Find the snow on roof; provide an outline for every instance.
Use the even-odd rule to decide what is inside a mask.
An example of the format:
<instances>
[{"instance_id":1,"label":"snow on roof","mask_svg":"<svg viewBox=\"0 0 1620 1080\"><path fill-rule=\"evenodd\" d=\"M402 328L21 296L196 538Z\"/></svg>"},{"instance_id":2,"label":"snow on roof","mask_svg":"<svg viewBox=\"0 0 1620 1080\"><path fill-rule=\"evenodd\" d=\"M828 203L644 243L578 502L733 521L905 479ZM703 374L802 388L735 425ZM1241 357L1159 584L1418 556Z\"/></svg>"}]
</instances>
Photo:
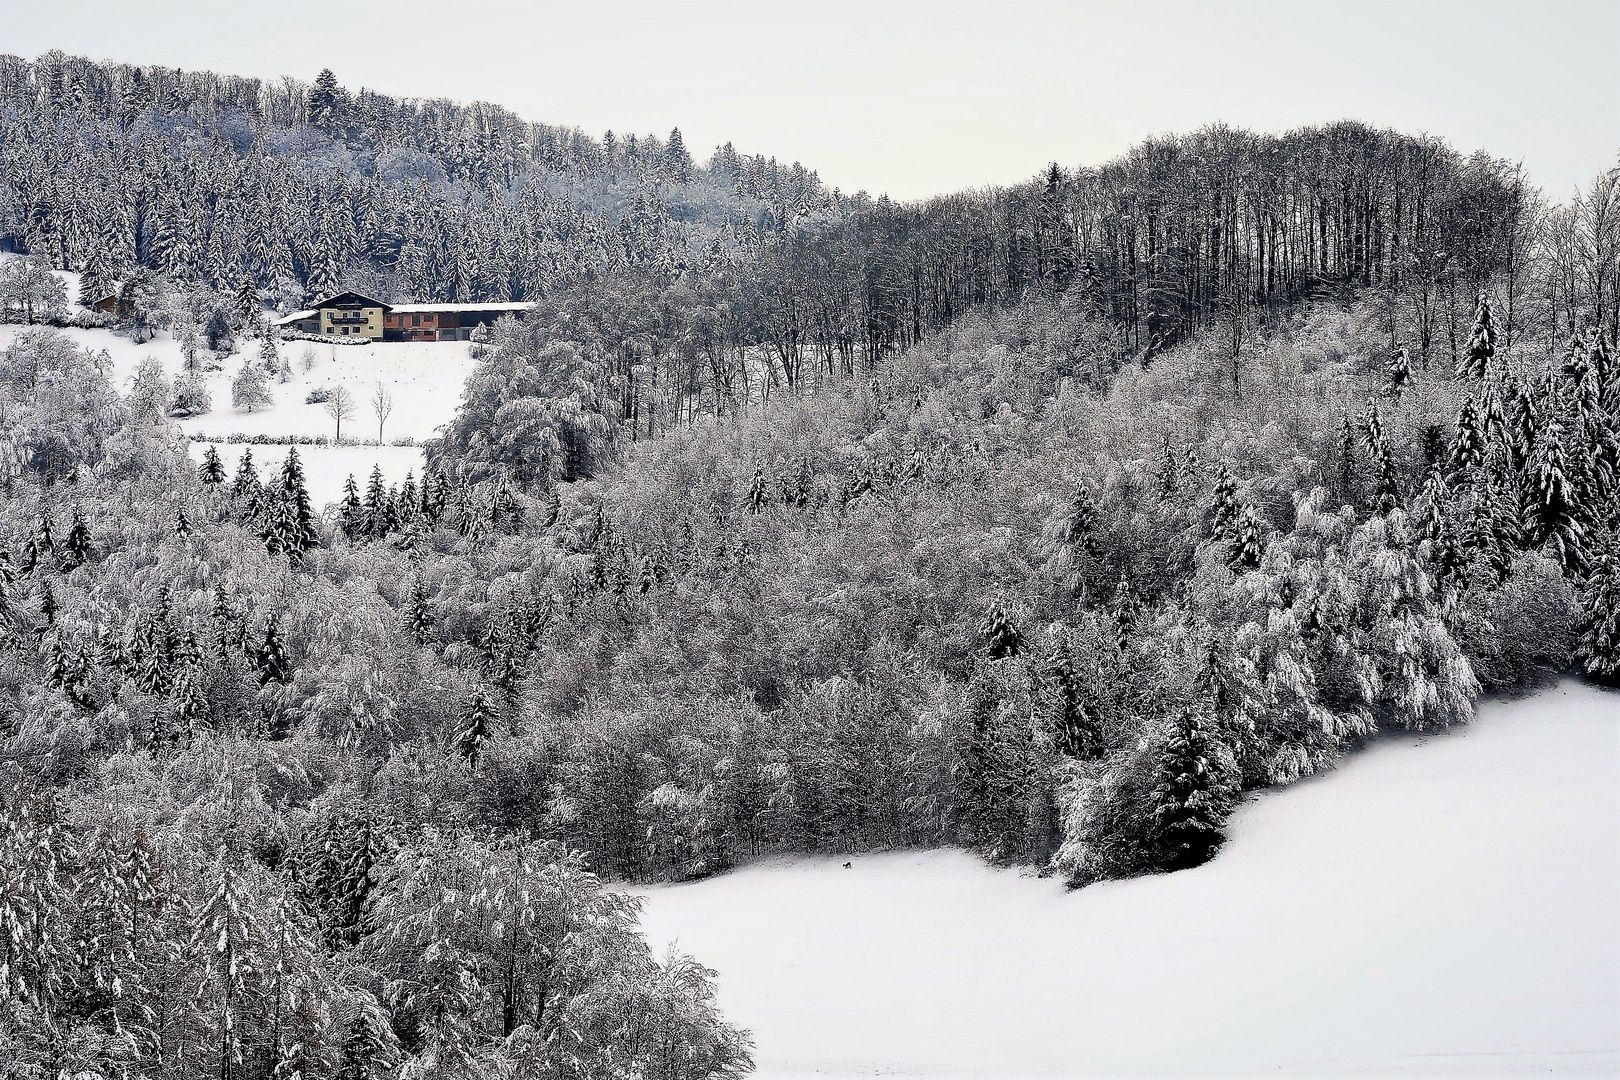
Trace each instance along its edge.
<instances>
[{"instance_id":1,"label":"snow on roof","mask_svg":"<svg viewBox=\"0 0 1620 1080\"><path fill-rule=\"evenodd\" d=\"M533 303L428 303L395 305L390 309L393 314L407 313L507 311L525 311L533 308Z\"/></svg>"},{"instance_id":2,"label":"snow on roof","mask_svg":"<svg viewBox=\"0 0 1620 1080\"><path fill-rule=\"evenodd\" d=\"M275 320L275 325L286 325L295 322L315 317L317 314L317 310L304 310L291 313Z\"/></svg>"}]
</instances>

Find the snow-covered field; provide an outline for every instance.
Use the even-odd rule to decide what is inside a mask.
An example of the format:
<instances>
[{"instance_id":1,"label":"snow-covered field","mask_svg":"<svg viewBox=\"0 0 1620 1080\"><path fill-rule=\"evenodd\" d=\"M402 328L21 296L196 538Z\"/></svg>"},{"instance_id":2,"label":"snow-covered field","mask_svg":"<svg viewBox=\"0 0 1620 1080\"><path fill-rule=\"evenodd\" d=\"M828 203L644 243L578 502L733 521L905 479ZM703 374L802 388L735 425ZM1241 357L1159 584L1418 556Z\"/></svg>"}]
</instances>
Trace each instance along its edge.
<instances>
[{"instance_id":1,"label":"snow-covered field","mask_svg":"<svg viewBox=\"0 0 1620 1080\"><path fill-rule=\"evenodd\" d=\"M355 416L343 422L344 445L335 447L301 446L300 451L313 500L318 506L337 498L350 471L362 484L376 461L389 483L399 484L408 470L421 471L421 449L391 445L398 440L427 441L454 416L466 377L475 365L464 342L408 342L342 346L293 340L281 343L280 353L292 366L293 382L271 382L274 406L249 412L233 409L230 384L245 359L257 358L258 340L242 341L240 353L224 360L223 369L207 378L213 406L209 413L176 421L188 437L244 435L334 437L336 426L323 405L305 403L313 388L345 386L355 401ZM109 330L68 328L61 331L83 348L109 353L114 386L126 391L139 364L148 356L158 359L171 379L184 368L179 344L165 332L141 345ZM377 446L378 424L370 402L380 382L392 398L393 408ZM285 445L255 445L253 459L263 476L285 457ZM28 328L5 323L0 326L0 348L7 348L17 333ZM234 470L243 445L219 445L228 467ZM77 294L78 274L59 271L71 299ZM302 362L307 349L314 360L307 372ZM200 460L204 444L193 443L192 454ZM357 439L372 445L346 445Z\"/></svg>"},{"instance_id":2,"label":"snow-covered field","mask_svg":"<svg viewBox=\"0 0 1620 1080\"><path fill-rule=\"evenodd\" d=\"M701 883L648 889L644 925L656 948L671 940L719 971L720 1001L729 1019L754 1031L761 1077L822 1076L1341 1075L1620 1075L1620 696L1570 682L1521 702L1484 704L1477 722L1445 735L1382 740L1329 775L1251 799L1234 816L1229 844L1214 862L1196 870L1066 891L1060 883L993 869L958 851L908 852L863 857L772 861Z\"/></svg>"}]
</instances>

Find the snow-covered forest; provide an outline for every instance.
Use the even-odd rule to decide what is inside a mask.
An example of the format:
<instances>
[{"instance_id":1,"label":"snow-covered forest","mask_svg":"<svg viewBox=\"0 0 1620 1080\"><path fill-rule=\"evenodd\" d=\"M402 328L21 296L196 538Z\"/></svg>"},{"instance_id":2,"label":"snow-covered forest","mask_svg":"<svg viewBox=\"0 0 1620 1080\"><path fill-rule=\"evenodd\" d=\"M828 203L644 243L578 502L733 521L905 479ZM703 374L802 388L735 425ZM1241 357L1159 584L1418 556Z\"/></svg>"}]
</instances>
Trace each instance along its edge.
<instances>
[{"instance_id":1,"label":"snow-covered forest","mask_svg":"<svg viewBox=\"0 0 1620 1080\"><path fill-rule=\"evenodd\" d=\"M1382 731L1435 732L1469 720L1481 695L1521 693L1563 675L1620 682L1620 169L1560 202L1490 155L1348 121L1269 136L1219 126L1151 140L1102 166L1053 166L1025 184L905 203L827 189L809 169L721 147L698 163L679 137L583 132L522 121L500 108L352 92L328 71L311 84L99 63L57 54L0 60L0 499L0 1071L20 1077L726 1077L751 1069L751 1038L721 1015L705 960L649 948L629 886L705 878L769 856L948 847L1080 887L1207 863L1243 794L1319 775ZM467 344L338 346L279 339L271 321L341 287L396 301L534 301ZM365 445L311 445L310 416L390 450L383 429L431 435L404 474L367 471ZM220 456L225 433L278 441L271 471ZM313 499L305 457L356 477Z\"/></svg>"}]
</instances>

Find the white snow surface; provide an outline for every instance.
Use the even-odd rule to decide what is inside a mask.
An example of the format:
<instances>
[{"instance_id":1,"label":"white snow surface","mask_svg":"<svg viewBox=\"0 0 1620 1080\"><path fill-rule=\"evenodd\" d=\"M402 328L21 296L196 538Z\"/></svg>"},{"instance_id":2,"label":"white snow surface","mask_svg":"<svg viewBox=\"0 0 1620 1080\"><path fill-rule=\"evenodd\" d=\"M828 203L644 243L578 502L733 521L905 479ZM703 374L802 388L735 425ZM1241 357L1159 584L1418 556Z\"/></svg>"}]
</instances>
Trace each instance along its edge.
<instances>
[{"instance_id":1,"label":"white snow surface","mask_svg":"<svg viewBox=\"0 0 1620 1080\"><path fill-rule=\"evenodd\" d=\"M1384 738L1320 777L1250 798L1234 813L1225 850L1201 869L1067 890L1057 881L993 868L955 849L845 857L774 859L698 883L645 889L644 930L659 953L670 940L718 971L719 1001L728 1019L754 1032L760 1077L1213 1075L1620 1075L1620 694L1568 682L1523 700L1484 703L1475 722L1442 735Z\"/></svg>"}]
</instances>

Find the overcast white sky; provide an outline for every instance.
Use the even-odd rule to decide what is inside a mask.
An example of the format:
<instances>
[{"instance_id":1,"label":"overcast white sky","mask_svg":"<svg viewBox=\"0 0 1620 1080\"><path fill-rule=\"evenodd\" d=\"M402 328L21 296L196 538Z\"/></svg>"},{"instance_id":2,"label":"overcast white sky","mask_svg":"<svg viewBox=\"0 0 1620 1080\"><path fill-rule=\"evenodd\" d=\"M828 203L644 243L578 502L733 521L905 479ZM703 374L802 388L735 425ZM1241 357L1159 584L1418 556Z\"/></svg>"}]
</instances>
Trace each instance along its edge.
<instances>
[{"instance_id":1,"label":"overcast white sky","mask_svg":"<svg viewBox=\"0 0 1620 1080\"><path fill-rule=\"evenodd\" d=\"M265 3L62 0L0 0L0 50L32 58L51 48L98 58L272 77L285 73L308 79L329 65L348 88L498 102L531 119L601 131L666 133L677 125L698 157L728 138L741 150L801 161L838 186L913 197L1026 178L1051 161L1099 164L1150 134L1191 129L1215 120L1266 131L1346 117L1443 136L1465 151L1481 148L1524 163L1537 182L1559 197L1616 162L1620 146L1620 0L1340 0L1087 0L999 3L803 0L797 3L669 2L665 3L348 0Z\"/></svg>"}]
</instances>

